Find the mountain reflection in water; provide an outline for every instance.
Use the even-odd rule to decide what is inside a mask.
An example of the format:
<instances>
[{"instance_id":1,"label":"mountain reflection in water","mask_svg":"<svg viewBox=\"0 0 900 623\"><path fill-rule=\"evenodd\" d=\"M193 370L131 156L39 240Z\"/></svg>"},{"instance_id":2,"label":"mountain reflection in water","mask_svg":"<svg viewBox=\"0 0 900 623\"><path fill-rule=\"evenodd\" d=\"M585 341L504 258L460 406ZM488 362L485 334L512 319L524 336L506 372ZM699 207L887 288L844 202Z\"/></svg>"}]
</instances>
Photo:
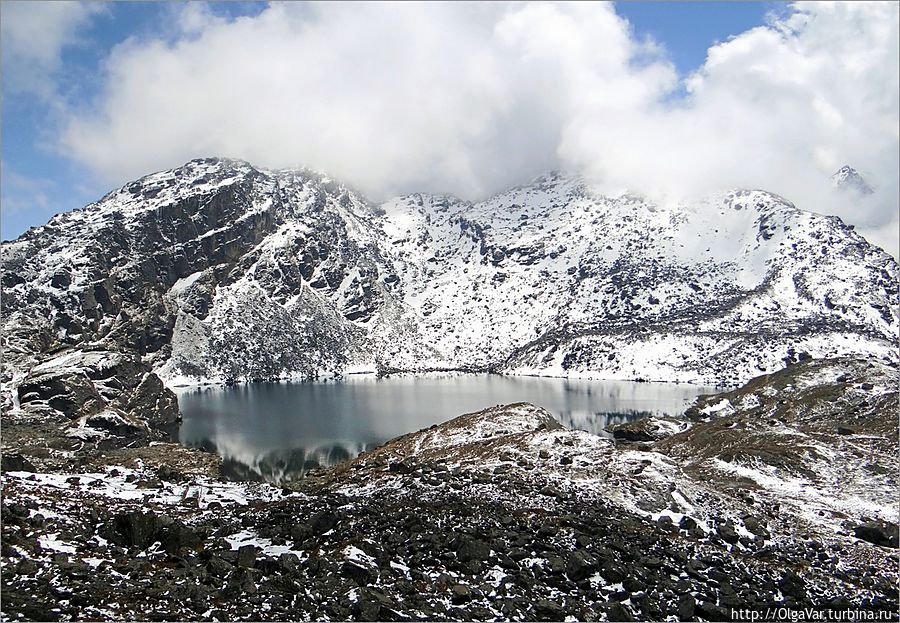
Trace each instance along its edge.
<instances>
[{"instance_id":1,"label":"mountain reflection in water","mask_svg":"<svg viewBox=\"0 0 900 623\"><path fill-rule=\"evenodd\" d=\"M607 425L633 420L648 414L679 416L698 394L713 392L714 388L687 385L480 375L393 378L353 377L337 382L263 383L225 387L181 388L178 399L184 419L178 432L181 444L217 453L223 457L222 476L234 480L254 480L280 483L303 477L310 469L344 462L397 436L443 422L461 414L511 402L531 402L546 408L565 425L604 436Z\"/></svg>"}]
</instances>

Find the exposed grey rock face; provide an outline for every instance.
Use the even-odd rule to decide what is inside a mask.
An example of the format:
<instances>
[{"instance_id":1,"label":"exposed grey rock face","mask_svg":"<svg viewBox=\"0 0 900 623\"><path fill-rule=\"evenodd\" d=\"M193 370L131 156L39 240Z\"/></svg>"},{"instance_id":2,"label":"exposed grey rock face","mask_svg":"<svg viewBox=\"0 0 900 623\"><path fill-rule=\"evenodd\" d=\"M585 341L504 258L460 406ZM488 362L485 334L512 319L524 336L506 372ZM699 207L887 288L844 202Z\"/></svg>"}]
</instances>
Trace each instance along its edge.
<instances>
[{"instance_id":1,"label":"exposed grey rock face","mask_svg":"<svg viewBox=\"0 0 900 623\"><path fill-rule=\"evenodd\" d=\"M49 342L68 345L98 342L110 350L135 353L157 367L168 361L177 373L231 379L263 379L291 373L303 376L343 370L365 332L359 325L384 306L376 275L391 272L378 264L380 254L372 241L353 235L372 228L352 213L347 192L317 176L294 172L266 175L241 162L195 161L180 169L135 181L83 210L57 216L47 225L4 245L4 281L8 313L23 317L12 326L37 318L48 318Z\"/></svg>"},{"instance_id":2,"label":"exposed grey rock face","mask_svg":"<svg viewBox=\"0 0 900 623\"><path fill-rule=\"evenodd\" d=\"M205 159L134 181L81 210L63 214L3 246L4 334L11 354L2 368L7 407L29 369L52 357L56 349L97 349L137 358L169 383L202 379L218 381L319 377L363 369L381 372L453 369L733 384L804 358L851 354L897 361L897 262L834 218L803 212L777 196L759 191L735 191L696 205L659 206L635 196L604 197L580 180L553 174L474 205L449 197L412 195L377 205L319 174L301 170L266 171L240 161ZM97 401L83 382L73 377L51 407L69 413L64 401Z\"/></svg>"},{"instance_id":3,"label":"exposed grey rock face","mask_svg":"<svg viewBox=\"0 0 900 623\"><path fill-rule=\"evenodd\" d=\"M139 439L166 439L180 419L176 397L137 355L117 352L67 349L31 368L16 389L20 410L18 417L47 414L52 418L61 416L69 422L63 424L69 436L91 440L119 437L123 443Z\"/></svg>"}]
</instances>

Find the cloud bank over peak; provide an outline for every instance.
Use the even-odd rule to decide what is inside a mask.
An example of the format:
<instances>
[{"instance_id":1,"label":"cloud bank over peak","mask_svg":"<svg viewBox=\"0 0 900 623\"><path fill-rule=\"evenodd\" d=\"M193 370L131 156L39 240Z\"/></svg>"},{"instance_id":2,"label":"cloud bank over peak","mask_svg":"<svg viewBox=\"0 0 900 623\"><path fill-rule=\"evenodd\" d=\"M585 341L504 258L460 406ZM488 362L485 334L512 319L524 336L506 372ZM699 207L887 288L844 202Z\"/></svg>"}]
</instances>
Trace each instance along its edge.
<instances>
[{"instance_id":1,"label":"cloud bank over peak","mask_svg":"<svg viewBox=\"0 0 900 623\"><path fill-rule=\"evenodd\" d=\"M264 166L310 166L324 170L376 198L409 191L449 192L475 200L555 167L584 174L612 192L632 190L664 199L681 199L733 187L761 187L783 195L804 209L840 215L896 254L900 130L898 126L898 3L835 2L793 4L786 16L711 47L704 65L682 81L660 44L637 36L611 3L472 3L276 3L254 16L223 20L201 5L189 4L180 11L175 35L128 40L113 50L106 62L105 88L92 108L79 107L65 117L60 149L112 184L201 155L242 157ZM833 192L828 177L845 163L858 169L875 191L864 198Z\"/></svg>"}]
</instances>

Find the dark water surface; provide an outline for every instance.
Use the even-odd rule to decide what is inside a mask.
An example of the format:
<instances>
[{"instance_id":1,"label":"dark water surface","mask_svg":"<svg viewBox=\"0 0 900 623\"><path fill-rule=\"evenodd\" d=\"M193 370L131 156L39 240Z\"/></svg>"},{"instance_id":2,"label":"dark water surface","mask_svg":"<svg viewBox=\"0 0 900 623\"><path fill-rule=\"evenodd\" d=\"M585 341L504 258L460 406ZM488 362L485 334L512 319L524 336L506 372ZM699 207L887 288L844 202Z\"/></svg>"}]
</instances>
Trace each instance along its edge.
<instances>
[{"instance_id":1,"label":"dark water surface","mask_svg":"<svg viewBox=\"0 0 900 623\"><path fill-rule=\"evenodd\" d=\"M632 420L647 414L679 416L696 395L714 392L714 388L675 384L577 380L489 375L461 375L440 377L398 377L394 378L352 377L336 382L264 383L222 387L186 388L179 390L179 403L184 418L178 435L182 444L220 453L224 459L223 476L234 479L280 482L300 477L311 468L339 463L397 436L491 406L515 402L530 402L546 408L567 426L602 435L607 424Z\"/></svg>"}]
</instances>

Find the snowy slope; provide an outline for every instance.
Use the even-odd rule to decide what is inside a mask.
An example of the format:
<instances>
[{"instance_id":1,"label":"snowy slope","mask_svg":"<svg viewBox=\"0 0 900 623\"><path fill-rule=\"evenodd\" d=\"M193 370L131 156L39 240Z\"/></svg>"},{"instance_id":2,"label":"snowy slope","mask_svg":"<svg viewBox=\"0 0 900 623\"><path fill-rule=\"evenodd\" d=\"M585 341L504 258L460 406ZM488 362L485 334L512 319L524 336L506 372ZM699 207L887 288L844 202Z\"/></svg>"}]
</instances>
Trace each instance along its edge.
<instances>
[{"instance_id":1,"label":"snowy slope","mask_svg":"<svg viewBox=\"0 0 900 623\"><path fill-rule=\"evenodd\" d=\"M836 172L831 177L832 183L835 188L841 190L850 190L865 195L871 194L873 191L871 187L857 170L848 165L844 165Z\"/></svg>"},{"instance_id":2,"label":"snowy slope","mask_svg":"<svg viewBox=\"0 0 900 623\"><path fill-rule=\"evenodd\" d=\"M896 349L896 263L835 219L800 211L781 198L761 191L737 191L696 206L658 206L636 197L605 198L577 180L554 175L475 205L417 195L387 203L384 233L396 253L404 304L421 312L421 330L442 355L432 366L449 360L458 367L472 362L521 373L712 382L737 382L807 355L819 357L848 352L890 357Z\"/></svg>"},{"instance_id":3,"label":"snowy slope","mask_svg":"<svg viewBox=\"0 0 900 623\"><path fill-rule=\"evenodd\" d=\"M578 179L554 173L474 205L449 197L416 194L377 205L324 175L305 170L264 171L239 160L203 159L137 180L79 211L63 214L3 246L4 334L14 354L5 364L3 383L13 387L45 350L88 343L140 354L168 383L246 379L307 378L357 371L491 370L515 373L733 384L807 357L858 355L897 361L897 263L837 219L800 211L780 197L761 191L735 191L695 205L657 205L638 196L606 197Z\"/></svg>"}]
</instances>

